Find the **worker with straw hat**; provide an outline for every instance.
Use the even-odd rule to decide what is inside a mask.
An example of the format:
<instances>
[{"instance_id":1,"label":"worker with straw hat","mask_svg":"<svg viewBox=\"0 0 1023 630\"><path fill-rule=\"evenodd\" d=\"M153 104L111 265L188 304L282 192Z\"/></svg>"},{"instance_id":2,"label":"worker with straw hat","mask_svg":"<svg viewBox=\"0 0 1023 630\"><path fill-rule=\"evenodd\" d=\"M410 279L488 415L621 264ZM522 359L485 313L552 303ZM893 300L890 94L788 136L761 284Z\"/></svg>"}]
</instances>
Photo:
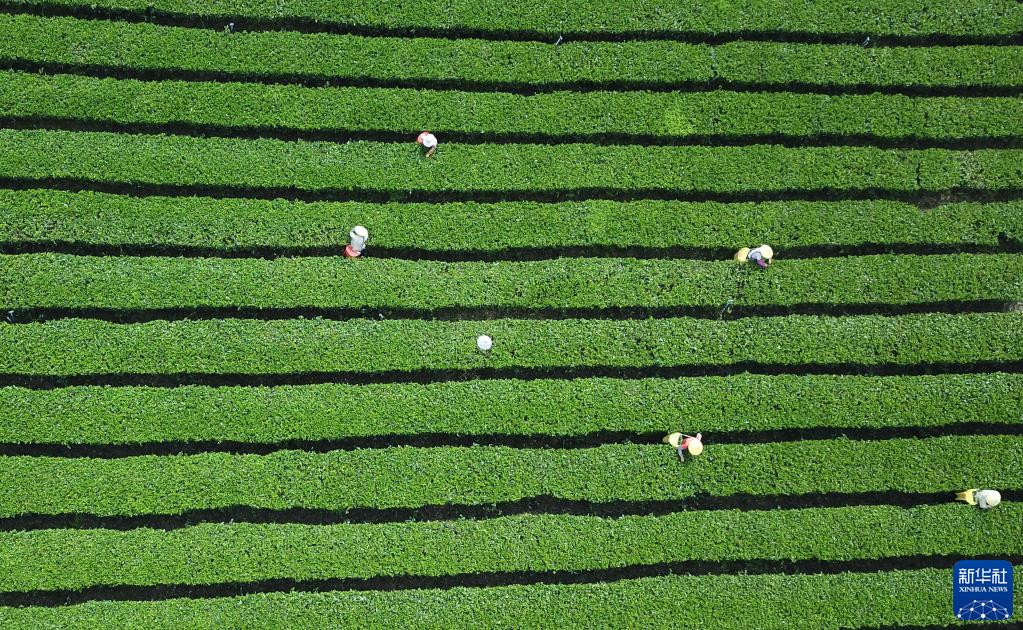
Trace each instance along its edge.
<instances>
[{"instance_id":1,"label":"worker with straw hat","mask_svg":"<svg viewBox=\"0 0 1023 630\"><path fill-rule=\"evenodd\" d=\"M1001 496L999 492L995 490L986 489L982 490L976 489L970 489L957 493L956 499L961 500L970 505L975 505L983 509L989 509L995 507L1000 504Z\"/></svg>"},{"instance_id":2,"label":"worker with straw hat","mask_svg":"<svg viewBox=\"0 0 1023 630\"><path fill-rule=\"evenodd\" d=\"M745 247L739 250L735 256L735 260L742 262L747 261L756 263L760 267L766 269L773 258L774 253L773 250L769 245L764 244L752 249Z\"/></svg>"},{"instance_id":3,"label":"worker with straw hat","mask_svg":"<svg viewBox=\"0 0 1023 630\"><path fill-rule=\"evenodd\" d=\"M672 432L661 440L676 449L680 461L684 461L686 452L693 456L699 456L703 451L702 434L697 432L696 436L692 436L678 432Z\"/></svg>"}]
</instances>

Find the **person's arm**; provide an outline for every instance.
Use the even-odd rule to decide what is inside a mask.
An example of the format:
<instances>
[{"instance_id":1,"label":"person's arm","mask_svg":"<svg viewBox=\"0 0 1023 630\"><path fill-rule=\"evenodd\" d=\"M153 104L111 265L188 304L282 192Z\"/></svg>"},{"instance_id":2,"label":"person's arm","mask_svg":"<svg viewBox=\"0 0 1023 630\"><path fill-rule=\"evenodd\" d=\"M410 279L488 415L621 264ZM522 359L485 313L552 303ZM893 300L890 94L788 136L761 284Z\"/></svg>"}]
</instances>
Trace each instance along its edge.
<instances>
[{"instance_id":1,"label":"person's arm","mask_svg":"<svg viewBox=\"0 0 1023 630\"><path fill-rule=\"evenodd\" d=\"M437 148L435 145L434 147L430 148L426 154L427 158L431 157L435 152Z\"/></svg>"}]
</instances>

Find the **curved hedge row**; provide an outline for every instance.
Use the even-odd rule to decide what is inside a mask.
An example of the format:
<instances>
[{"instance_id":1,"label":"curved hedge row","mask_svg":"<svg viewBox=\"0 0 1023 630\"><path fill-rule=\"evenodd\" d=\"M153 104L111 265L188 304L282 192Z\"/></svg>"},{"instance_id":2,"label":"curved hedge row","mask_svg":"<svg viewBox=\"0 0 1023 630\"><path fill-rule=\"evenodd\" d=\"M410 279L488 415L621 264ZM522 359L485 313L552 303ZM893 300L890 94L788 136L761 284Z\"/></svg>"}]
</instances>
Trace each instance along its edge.
<instances>
[{"instance_id":1,"label":"curved hedge row","mask_svg":"<svg viewBox=\"0 0 1023 630\"><path fill-rule=\"evenodd\" d=\"M767 273L733 261L639 260L624 258L567 258L529 262L446 262L369 259L352 263L343 258L220 259L145 257L94 257L47 254L0 256L0 309L47 307L133 309L228 307L287 308L387 308L431 311L448 308L483 309L661 308L800 305L921 304L951 301L1023 301L1023 269L1017 255L883 256L780 260Z\"/></svg>"},{"instance_id":2,"label":"curved hedge row","mask_svg":"<svg viewBox=\"0 0 1023 630\"><path fill-rule=\"evenodd\" d=\"M20 15L0 15L0 57L51 64L94 65L149 70L178 70L210 73L218 78L322 81L427 83L497 87L526 86L546 88L609 84L675 86L689 82L704 83L809 84L823 86L899 86L960 88L986 86L1021 87L1023 79L1018 69L1023 60L1023 47L1002 46L912 47L865 48L857 45L798 44L742 41L713 46L664 41L611 43L603 42L575 42L556 46L534 42L499 42L469 39L411 39L320 34L312 35L286 31L229 34L208 30Z\"/></svg>"},{"instance_id":3,"label":"curved hedge row","mask_svg":"<svg viewBox=\"0 0 1023 630\"><path fill-rule=\"evenodd\" d=\"M383 130L416 134L425 127L444 137L446 133L580 135L620 134L681 139L714 136L768 136L774 134L797 137L866 135L883 139L1015 138L1023 134L1023 101L1014 98L916 97L883 94L831 96L815 94L728 92L684 93L621 92L543 93L531 96L501 93L361 88L320 88L252 83L216 83L101 79L75 75L41 75L0 71L0 109L7 116L77 119L125 124L192 124L271 131L278 128L336 132L341 140L347 132Z\"/></svg>"},{"instance_id":4,"label":"curved hedge row","mask_svg":"<svg viewBox=\"0 0 1023 630\"><path fill-rule=\"evenodd\" d=\"M0 373L37 375L128 374L245 374L329 372L371 373L424 370L468 370L484 368L546 368L598 366L724 366L754 362L783 366L812 364L903 365L989 361L1018 361L1023 359L1023 315L1012 313L951 315L934 314L893 317L868 316L841 318L797 316L727 321L672 319L620 321L592 320L494 320L490 321L358 320L259 320L158 321L127 325L91 320L68 319L44 323L0 326ZM483 332L494 337L494 349L486 354L476 350L475 338Z\"/></svg>"},{"instance_id":5,"label":"curved hedge row","mask_svg":"<svg viewBox=\"0 0 1023 630\"><path fill-rule=\"evenodd\" d=\"M343 385L339 384L269 387L75 387L46 390L0 387L0 408L6 410L0 428L0 443L81 443L92 444L177 441L277 442L294 439L317 440L350 437L444 433L467 435L579 435L602 431L665 432L672 428L703 432L711 444L715 433L822 427L876 428L882 437L887 427L913 426L930 427L979 422L1011 423L1023 415L1023 374L995 374L898 377L750 375L671 379L497 380L419 384Z\"/></svg>"},{"instance_id":6,"label":"curved hedge row","mask_svg":"<svg viewBox=\"0 0 1023 630\"><path fill-rule=\"evenodd\" d=\"M243 247L335 247L346 242L349 227L360 223L371 229L370 256L375 248L411 248L437 252L493 251L501 249L588 246L684 247L733 249L758 242L771 243L783 258L787 248L821 245L848 246L875 244L998 246L1003 239L1023 243L1023 202L982 204L953 202L922 212L915 205L891 201L724 203L698 203L652 200L621 202L598 200L556 203L509 202L492 204L468 203L423 204L342 202L307 203L282 200L138 197L91 192L69 192L54 190L0 190L0 241L44 244L52 241L104 245L146 244L197 247L226 252Z\"/></svg>"},{"instance_id":7,"label":"curved hedge row","mask_svg":"<svg viewBox=\"0 0 1023 630\"><path fill-rule=\"evenodd\" d=\"M218 0L215 4L200 0L12 0L25 6L58 4L73 7L97 7L201 16L274 19L301 18L328 25L400 28L415 32L416 28L476 29L488 31L528 31L554 36L581 33L709 32L714 33L770 32L875 33L883 35L952 34L1017 34L1023 27L1023 10L1009 1L968 0L951 5L930 3L926 0L886 0L868 5L852 0L827 0L804 4L777 0L757 0L739 5L707 5L659 1L652 2L601 0L522 0L512 5L496 0L421 0L410 3L397 3L384 0L350 0L340 5L330 0L290 0L286 4L252 0Z\"/></svg>"},{"instance_id":8,"label":"curved hedge row","mask_svg":"<svg viewBox=\"0 0 1023 630\"><path fill-rule=\"evenodd\" d=\"M1005 490L1023 488L1018 471L1023 464L1023 436L972 436L968 437L870 441L832 440L710 446L701 456L681 465L673 449L664 445L611 444L587 449L520 449L501 447L384 448L322 453L280 451L267 455L204 454L185 456L147 456L106 459L0 456L0 481L7 490L0 498L0 515L84 513L102 515L177 514L190 510L242 506L276 509L298 507L345 510L357 507L393 508L443 504L489 504L545 495L594 502L682 499L696 495L847 493L893 490L909 492L949 492L982 484Z\"/></svg>"},{"instance_id":9,"label":"curved hedge row","mask_svg":"<svg viewBox=\"0 0 1023 630\"><path fill-rule=\"evenodd\" d=\"M799 510L680 512L663 516L628 516L615 519L565 515L526 515L493 519L353 525L204 524L168 532L144 528L127 531L58 529L23 532L0 532L0 590L8 592L42 590L76 590L97 585L211 584L282 579L300 580L355 579L383 576L445 576L480 573L532 571L578 571L666 563L771 560L775 561L880 559L919 555L1015 556L1023 553L1023 506L1005 503L990 515L959 503L910 509L878 506Z\"/></svg>"},{"instance_id":10,"label":"curved hedge row","mask_svg":"<svg viewBox=\"0 0 1023 630\"><path fill-rule=\"evenodd\" d=\"M668 576L582 584L538 584L480 588L455 587L451 589L266 593L210 599L183 598L161 601L94 601L78 605L49 607L0 607L0 621L11 627L54 627L89 630L99 627L196 628L255 627L404 626L423 619L435 620L439 626L451 628L490 625L502 627L542 627L554 619L568 627L680 627L679 602L700 602L702 610L714 610L714 627L744 630L750 627L785 630L799 624L821 629L947 624L951 605L951 568L876 573ZM1018 569L1015 575L1016 598L1023 596L1023 577Z\"/></svg>"},{"instance_id":11,"label":"curved hedge row","mask_svg":"<svg viewBox=\"0 0 1023 630\"><path fill-rule=\"evenodd\" d=\"M736 193L752 191L838 191L876 189L899 191L942 191L964 187L988 190L1023 189L1023 150L987 150L963 152L934 149L919 151L894 151L855 147L797 148L763 145L744 147L666 147L567 145L443 145L434 159L424 159L416 143L351 142L343 145L321 142L297 142L48 131L0 130L0 151L5 157L5 177L28 179L65 178L129 184L271 188L288 187L303 191L379 191L393 193L466 191L583 191L590 190Z\"/></svg>"}]
</instances>

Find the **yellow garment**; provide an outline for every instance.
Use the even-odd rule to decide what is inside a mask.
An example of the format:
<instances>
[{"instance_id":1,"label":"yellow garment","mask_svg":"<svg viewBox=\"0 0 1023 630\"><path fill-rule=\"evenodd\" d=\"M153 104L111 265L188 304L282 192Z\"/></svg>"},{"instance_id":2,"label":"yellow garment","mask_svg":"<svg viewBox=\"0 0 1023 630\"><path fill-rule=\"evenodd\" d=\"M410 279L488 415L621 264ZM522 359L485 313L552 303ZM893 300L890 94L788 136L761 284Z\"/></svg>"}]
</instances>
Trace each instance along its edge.
<instances>
[{"instance_id":1,"label":"yellow garment","mask_svg":"<svg viewBox=\"0 0 1023 630\"><path fill-rule=\"evenodd\" d=\"M735 254L734 259L740 262L745 262L751 250L749 247L743 247Z\"/></svg>"},{"instance_id":2,"label":"yellow garment","mask_svg":"<svg viewBox=\"0 0 1023 630\"><path fill-rule=\"evenodd\" d=\"M675 432L670 434L669 434L662 439L662 442L666 443L677 449L679 445L683 435L679 432Z\"/></svg>"},{"instance_id":3,"label":"yellow garment","mask_svg":"<svg viewBox=\"0 0 1023 630\"><path fill-rule=\"evenodd\" d=\"M976 505L976 501L975 494L978 489L970 489L962 491L956 494L956 500L960 500L965 502L970 505Z\"/></svg>"}]
</instances>

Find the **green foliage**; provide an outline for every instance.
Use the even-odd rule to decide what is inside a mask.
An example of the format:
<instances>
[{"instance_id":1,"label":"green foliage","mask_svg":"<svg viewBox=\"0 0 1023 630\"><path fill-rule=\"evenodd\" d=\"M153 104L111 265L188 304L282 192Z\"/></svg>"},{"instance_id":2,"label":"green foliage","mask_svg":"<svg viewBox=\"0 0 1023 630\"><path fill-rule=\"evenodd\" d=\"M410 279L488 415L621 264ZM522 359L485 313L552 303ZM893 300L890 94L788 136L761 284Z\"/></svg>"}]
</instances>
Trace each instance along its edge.
<instances>
[{"instance_id":1,"label":"green foliage","mask_svg":"<svg viewBox=\"0 0 1023 630\"><path fill-rule=\"evenodd\" d=\"M0 443L113 443L222 440L253 442L440 433L472 435L504 434L570 436L602 431L667 432L673 428L703 432L711 444L715 432L824 427L876 428L880 438L887 427L910 426L930 427L974 422L1017 423L1023 415L1023 374L993 374L899 377L756 375L670 379L481 380L455 383L358 385L330 384L270 387L75 387L46 390L0 387L0 408L6 410L0 428Z\"/></svg>"},{"instance_id":2,"label":"green foliage","mask_svg":"<svg viewBox=\"0 0 1023 630\"><path fill-rule=\"evenodd\" d=\"M138 257L91 257L45 254L0 256L0 306L7 309L35 307L109 308L126 309L195 307L287 307L436 309L447 308L532 308L704 307L817 304L914 304L945 301L996 300L1015 301L1023 299L1023 270L1016 255L882 256L779 260L767 272L733 261L655 260L566 258L532 262L445 262L372 259L352 263L342 258L222 259Z\"/></svg>"},{"instance_id":3,"label":"green foliage","mask_svg":"<svg viewBox=\"0 0 1023 630\"><path fill-rule=\"evenodd\" d=\"M422 249L432 251L488 251L522 247L614 246L732 248L764 242L772 244L783 260L787 248L827 244L852 246L877 243L998 246L1000 236L1023 243L1023 202L988 204L960 203L945 204L925 212L913 205L891 201L834 202L696 203L666 201L613 202L600 200L554 203L510 202L490 204L470 203L422 204L342 202L305 203L281 200L139 197L90 192L75 193L53 190L0 190L0 240L37 242L62 241L113 245L130 244L180 245L229 250L238 247L323 247L346 243L351 225L365 225L371 230L370 256L374 247Z\"/></svg>"},{"instance_id":4,"label":"green foliage","mask_svg":"<svg viewBox=\"0 0 1023 630\"><path fill-rule=\"evenodd\" d=\"M526 515L484 520L315 526L278 524L203 524L169 532L143 528L129 531L64 529L0 533L0 587L3 591L74 590L96 585L212 584L285 578L303 580L407 575L426 576L525 571L575 571L672 562L750 560L839 560L893 558L915 555L1014 555L1023 552L1023 506L1009 503L988 514L957 503L909 509L876 506L802 510L681 512L663 516L628 516L615 519L562 515Z\"/></svg>"},{"instance_id":5,"label":"green foliage","mask_svg":"<svg viewBox=\"0 0 1023 630\"><path fill-rule=\"evenodd\" d=\"M291 141L0 129L3 176L16 181L88 180L112 189L168 185L200 193L235 187L338 197L376 192L375 198L526 196L559 201L424 204L148 197L50 190L0 190L0 243L270 249L336 248L356 223L373 233L369 259L97 257L38 254L0 256L0 308L217 308L463 309L487 317L521 308L559 309L890 304L1023 300L1023 275L1016 254L808 258L814 246L987 251L1023 241L1022 203L950 203L928 210L893 201L762 203L571 201L573 195L767 197L780 192L952 200L960 190L1014 196L1023 186L1021 150L893 150L847 147L456 144L445 133L583 140L593 134L689 139L712 137L866 137L904 142L1018 139L1023 133L1021 99L974 97L980 87L1013 94L1023 85L1023 46L786 44L784 33L862 37L988 37L1004 43L1023 28L1023 4L1007 0L933 4L924 0L710 3L591 0L351 0L46 0L12 0L12 4L147 11L239 21L242 31L0 14L0 56L12 67L45 66L50 74L0 71L0 109L9 120L85 119L95 123L316 131L409 133L409 143ZM1023 435L887 439L886 428L1019 423L1023 409L1023 375L1002 373L919 376L757 376L622 379L586 377L588 368L711 367L728 372L746 365L887 373L886 367L1023 362L1021 315L996 314L633 320L159 321L129 325L77 319L0 326L0 375L17 376L352 373L370 376L431 370L551 370L548 379L240 387L116 387L0 388L0 444L119 444L232 440L262 443L426 434L575 436L602 431L635 432L637 441L578 448L442 447L96 458L0 456L0 516L53 515L70 527L0 532L0 593L102 586L204 585L258 580L470 575L493 572L617 569L660 563L1017 556L1023 552L1022 507L1010 501L989 512L951 503L952 492L973 486L1023 491ZM880 627L948 624L948 569L867 574L666 576L593 584L259 595L0 609L3 627L409 627ZM615 518L542 514L478 520L326 525L211 523L172 530L73 529L73 515L155 515L231 507L349 509L491 504L543 496L590 502L678 500L675 514ZM686 510L693 498L886 492L949 493L945 505L748 511ZM876 429L876 439L715 444L714 433L819 428ZM403 248L456 253L552 248L551 261L451 263L403 259ZM707 451L683 463L654 436L672 429L705 432ZM301 34L286 18L357 30L450 35L446 38ZM768 272L727 261L727 252L766 241L780 254ZM630 248L698 248L722 261L628 258ZM437 157L425 161L411 137L423 127L440 133ZM555 258L572 247L613 247L616 258ZM670 41L671 34L735 38L717 46ZM181 78L173 81L101 79L60 72ZM283 22L275 29L245 31L246 16ZM496 340L491 353L476 352L475 337L485 332ZM302 83L436 88L302 87ZM581 41L579 31L624 41ZM372 259L373 247L390 248L392 257ZM493 39L459 38L477 29Z\"/></svg>"},{"instance_id":6,"label":"green foliage","mask_svg":"<svg viewBox=\"0 0 1023 630\"><path fill-rule=\"evenodd\" d=\"M508 93L366 88L315 88L255 83L217 83L102 79L75 75L39 75L5 71L0 74L0 108L10 116L71 118L131 124L181 123L262 129L336 130L339 138L352 131L391 131L408 133L410 141L423 128L432 129L444 140L445 133L586 135L595 134L625 134L685 139L710 135L739 136L785 135L797 137L863 135L891 139L942 138L1003 138L1023 135L1023 103L1019 98L913 97L879 94L834 96L814 94L712 91L703 93L603 92L554 92L527 96Z\"/></svg>"},{"instance_id":7,"label":"green foliage","mask_svg":"<svg viewBox=\"0 0 1023 630\"><path fill-rule=\"evenodd\" d=\"M836 630L840 628L947 624L951 608L951 568L873 573L669 576L586 584L537 584L482 588L458 587L440 590L355 591L270 593L211 599L175 599L163 601L97 601L73 606L0 608L0 621L11 627L47 627L91 630L96 627L197 628L219 630L224 627L401 627L412 621L435 628L478 628L483 618L492 627L549 627L554 619L561 627L730 628L745 630L751 627L777 629L800 627ZM1014 580L1017 599L1023 592L1019 569Z\"/></svg>"},{"instance_id":8,"label":"green foliage","mask_svg":"<svg viewBox=\"0 0 1023 630\"><path fill-rule=\"evenodd\" d=\"M435 159L424 159L417 145L374 142L331 143L135 135L37 130L0 130L0 152L4 153L7 177L34 179L65 178L129 184L162 184L192 186L288 187L300 190L362 190L398 193L412 191L550 191L602 189L621 191L652 191L734 193L756 191L884 189L911 192L972 188L990 190L1023 188L1023 172L1018 169L1023 150L954 151L950 150L896 151L862 147L794 148L766 145L743 147L670 147L565 145L444 145Z\"/></svg>"},{"instance_id":9,"label":"green foliage","mask_svg":"<svg viewBox=\"0 0 1023 630\"><path fill-rule=\"evenodd\" d=\"M680 464L673 448L660 443L648 445L612 444L587 449L529 449L498 447L385 448L327 452L281 451L265 455L204 454L184 456L147 456L101 459L12 456L0 458L0 515L85 513L103 515L178 514L187 510L244 506L277 509L299 507L344 510L356 507L392 508L444 504L489 504L545 495L594 502L681 499L698 495L844 493L885 491L942 492L984 485L1001 489L1023 489L1018 469L1023 465L1023 436L972 436L871 441L832 440L726 445L708 446L703 455Z\"/></svg>"},{"instance_id":10,"label":"green foliage","mask_svg":"<svg viewBox=\"0 0 1023 630\"><path fill-rule=\"evenodd\" d=\"M33 5L50 4L136 10L156 9L163 12L216 17L303 18L326 24L403 28L450 28L538 32L550 36L579 32L614 33L679 32L740 33L752 31L895 34L1017 34L1023 27L1023 10L1009 1L967 0L950 4L935 4L922 0L886 0L865 5L854 0L828 0L802 4L780 0L758 0L740 3L682 3L660 0L654 2L602 0L520 0L513 5L493 0L418 0L414 2L394 2L386 0L350 0L341 4L330 0L290 0L285 3L250 0L102 0L13 0L13 4Z\"/></svg>"},{"instance_id":11,"label":"green foliage","mask_svg":"<svg viewBox=\"0 0 1023 630\"><path fill-rule=\"evenodd\" d=\"M124 373L243 373L247 374L325 372L368 373L419 370L469 370L483 368L558 368L563 367L726 366L749 361L776 365L827 364L902 365L988 361L1017 361L1023 358L1023 316L1014 312L953 315L933 314L892 317L870 316L841 318L798 316L723 321L684 319L663 319L628 321L586 320L545 320L441 321L419 320L258 320L158 321L127 325L94 320L65 319L43 323L0 326L0 373L62 375ZM494 349L486 354L476 351L475 338L485 332L495 339Z\"/></svg>"},{"instance_id":12,"label":"green foliage","mask_svg":"<svg viewBox=\"0 0 1023 630\"><path fill-rule=\"evenodd\" d=\"M140 70L188 70L244 79L269 75L335 81L449 82L457 87L470 83L546 86L623 82L675 86L687 82L757 83L776 84L805 83L823 86L1021 86L1023 82L1019 67L1023 59L1023 48L1008 46L905 47L874 47L741 41L717 46L687 44L673 41L571 42L552 47L549 43L468 39L415 39L323 34L304 34L292 31L249 32L228 34L212 30L5 14L0 17L0 57L53 64L84 64L134 68Z\"/></svg>"}]
</instances>

